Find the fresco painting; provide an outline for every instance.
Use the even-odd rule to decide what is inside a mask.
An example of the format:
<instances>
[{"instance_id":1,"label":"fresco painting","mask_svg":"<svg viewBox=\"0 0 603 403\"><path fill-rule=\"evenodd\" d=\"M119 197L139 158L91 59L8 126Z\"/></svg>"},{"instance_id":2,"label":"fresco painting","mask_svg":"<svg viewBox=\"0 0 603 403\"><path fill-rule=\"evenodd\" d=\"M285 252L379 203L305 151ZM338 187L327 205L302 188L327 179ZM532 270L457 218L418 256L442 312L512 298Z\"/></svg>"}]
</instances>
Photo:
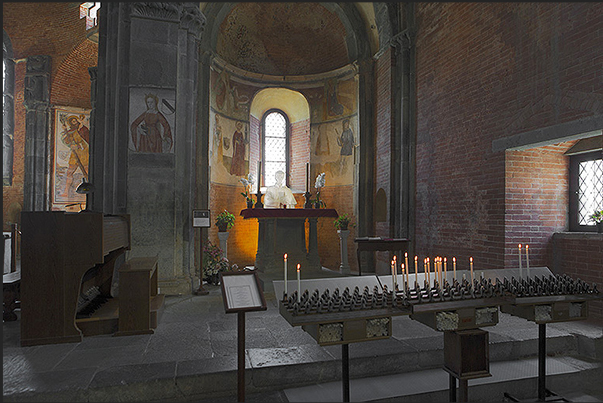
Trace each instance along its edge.
<instances>
[{"instance_id":1,"label":"fresco painting","mask_svg":"<svg viewBox=\"0 0 603 403\"><path fill-rule=\"evenodd\" d=\"M358 143L355 127L357 127L357 115L352 115L332 122L312 125L311 130L312 136L311 177L315 178L320 172L325 172L329 185L347 185L353 183L354 173L354 148Z\"/></svg>"},{"instance_id":2,"label":"fresco painting","mask_svg":"<svg viewBox=\"0 0 603 403\"><path fill-rule=\"evenodd\" d=\"M211 181L217 183L238 185L241 177L246 176L249 172L249 126L248 122L230 119L212 111L210 111L210 163L212 168L211 173Z\"/></svg>"},{"instance_id":3,"label":"fresco painting","mask_svg":"<svg viewBox=\"0 0 603 403\"><path fill-rule=\"evenodd\" d=\"M132 88L130 91L130 104L129 149L134 152L153 153L174 153L174 138L176 103L175 102L175 91L171 90L147 88Z\"/></svg>"},{"instance_id":4,"label":"fresco painting","mask_svg":"<svg viewBox=\"0 0 603 403\"><path fill-rule=\"evenodd\" d=\"M77 188L84 178L88 179L89 162L90 120L90 110L66 107L56 107L55 111L54 128L54 150L52 184L53 182L52 201L52 210L78 210L79 203L85 203L85 195L76 193Z\"/></svg>"},{"instance_id":5,"label":"fresco painting","mask_svg":"<svg viewBox=\"0 0 603 403\"><path fill-rule=\"evenodd\" d=\"M217 111L225 115L244 120L248 119L251 95L246 92L246 86L240 85L236 83L231 79L231 75L224 69L217 71L212 68L211 73L211 106Z\"/></svg>"}]
</instances>

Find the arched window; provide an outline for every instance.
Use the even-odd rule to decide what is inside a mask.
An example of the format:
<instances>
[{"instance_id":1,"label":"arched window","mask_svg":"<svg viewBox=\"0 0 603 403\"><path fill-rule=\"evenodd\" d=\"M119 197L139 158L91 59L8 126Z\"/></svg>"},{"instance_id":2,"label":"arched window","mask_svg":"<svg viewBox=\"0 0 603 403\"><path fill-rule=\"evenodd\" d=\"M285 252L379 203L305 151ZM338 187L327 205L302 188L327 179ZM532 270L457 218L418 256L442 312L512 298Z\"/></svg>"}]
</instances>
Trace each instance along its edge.
<instances>
[{"instance_id":1,"label":"arched window","mask_svg":"<svg viewBox=\"0 0 603 403\"><path fill-rule=\"evenodd\" d=\"M285 171L285 184L289 187L289 121L286 114L277 109L271 109L265 113L262 120L263 130L262 148L263 152L262 154L263 176L264 174L263 183L267 186L272 186L274 182L275 173L280 170Z\"/></svg>"},{"instance_id":2,"label":"arched window","mask_svg":"<svg viewBox=\"0 0 603 403\"><path fill-rule=\"evenodd\" d=\"M14 85L15 81L14 70L13 52L11 42L6 31L3 30L3 186L12 186L13 168L14 128Z\"/></svg>"}]
</instances>

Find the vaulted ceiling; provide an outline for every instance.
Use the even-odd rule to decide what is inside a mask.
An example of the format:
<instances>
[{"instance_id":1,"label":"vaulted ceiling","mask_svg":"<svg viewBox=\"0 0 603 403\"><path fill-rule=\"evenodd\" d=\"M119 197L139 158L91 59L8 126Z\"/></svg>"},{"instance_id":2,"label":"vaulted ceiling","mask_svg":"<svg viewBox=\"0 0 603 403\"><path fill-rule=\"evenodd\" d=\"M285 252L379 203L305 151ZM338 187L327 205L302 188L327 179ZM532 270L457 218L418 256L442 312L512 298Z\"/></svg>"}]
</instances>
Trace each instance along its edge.
<instances>
[{"instance_id":1,"label":"vaulted ceiling","mask_svg":"<svg viewBox=\"0 0 603 403\"><path fill-rule=\"evenodd\" d=\"M332 71L350 64L362 57L367 57L378 45L378 35L375 22L375 14L372 3L316 3L308 2L262 3L244 2L240 3L201 3L201 10L207 18L207 22L202 40L206 49L210 50L226 62L245 71L261 74L280 76L289 76L310 75Z\"/></svg>"}]
</instances>

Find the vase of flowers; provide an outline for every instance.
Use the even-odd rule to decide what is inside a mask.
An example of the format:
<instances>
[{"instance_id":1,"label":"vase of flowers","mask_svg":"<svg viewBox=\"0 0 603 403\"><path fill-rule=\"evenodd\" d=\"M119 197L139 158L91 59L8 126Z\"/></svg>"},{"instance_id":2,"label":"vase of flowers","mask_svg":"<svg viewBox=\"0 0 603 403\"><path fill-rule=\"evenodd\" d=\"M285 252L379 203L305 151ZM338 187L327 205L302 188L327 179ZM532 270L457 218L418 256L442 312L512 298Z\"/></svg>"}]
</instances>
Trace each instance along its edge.
<instances>
[{"instance_id":1,"label":"vase of flowers","mask_svg":"<svg viewBox=\"0 0 603 403\"><path fill-rule=\"evenodd\" d=\"M603 233L603 210L596 210L594 213L589 216L590 221L594 222L596 226L597 230L597 233Z\"/></svg>"},{"instance_id":2,"label":"vase of flowers","mask_svg":"<svg viewBox=\"0 0 603 403\"><path fill-rule=\"evenodd\" d=\"M233 227L235 222L235 216L231 213L230 213L226 210L225 210L217 216L215 224L218 228L219 232L224 232Z\"/></svg>"},{"instance_id":3,"label":"vase of flowers","mask_svg":"<svg viewBox=\"0 0 603 403\"><path fill-rule=\"evenodd\" d=\"M238 265L235 264L231 265L229 261L225 256L221 248L209 241L203 245L202 272L201 284L204 281L211 285L219 285L220 281L219 273L225 271L238 270Z\"/></svg>"},{"instance_id":4,"label":"vase of flowers","mask_svg":"<svg viewBox=\"0 0 603 403\"><path fill-rule=\"evenodd\" d=\"M322 206L326 207L326 203L320 199L320 192L321 188L325 186L325 173L323 172L318 175L315 182L315 187L317 190L316 198L313 201L314 208L321 208L321 205Z\"/></svg>"},{"instance_id":5,"label":"vase of flowers","mask_svg":"<svg viewBox=\"0 0 603 403\"><path fill-rule=\"evenodd\" d=\"M249 173L247 177L248 178L241 178L240 181L244 187L245 191L240 193L244 198L245 196L247 208L253 208L253 206L254 202L251 196L251 189L254 182L254 178L252 173Z\"/></svg>"}]
</instances>

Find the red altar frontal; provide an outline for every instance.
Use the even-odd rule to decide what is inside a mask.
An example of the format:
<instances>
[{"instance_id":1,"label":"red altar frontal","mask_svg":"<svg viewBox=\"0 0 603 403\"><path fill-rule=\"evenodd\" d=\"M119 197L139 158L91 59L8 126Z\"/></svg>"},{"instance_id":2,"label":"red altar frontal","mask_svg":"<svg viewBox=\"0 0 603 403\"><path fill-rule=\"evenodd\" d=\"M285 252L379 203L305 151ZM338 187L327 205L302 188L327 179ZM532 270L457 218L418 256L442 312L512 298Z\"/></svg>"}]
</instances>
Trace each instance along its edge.
<instances>
[{"instance_id":1,"label":"red altar frontal","mask_svg":"<svg viewBox=\"0 0 603 403\"><path fill-rule=\"evenodd\" d=\"M307 209L249 208L241 211L240 215L245 219L257 218L258 222L258 244L255 263L256 269L274 279L282 279L284 275L284 253L288 255L287 273L290 279L295 278L297 263L301 265L304 278L312 278L313 274L318 274L322 269L318 252L317 231L317 223L319 218L331 217L335 218L339 216L335 209ZM306 219L308 223L308 244L306 247Z\"/></svg>"}]
</instances>

